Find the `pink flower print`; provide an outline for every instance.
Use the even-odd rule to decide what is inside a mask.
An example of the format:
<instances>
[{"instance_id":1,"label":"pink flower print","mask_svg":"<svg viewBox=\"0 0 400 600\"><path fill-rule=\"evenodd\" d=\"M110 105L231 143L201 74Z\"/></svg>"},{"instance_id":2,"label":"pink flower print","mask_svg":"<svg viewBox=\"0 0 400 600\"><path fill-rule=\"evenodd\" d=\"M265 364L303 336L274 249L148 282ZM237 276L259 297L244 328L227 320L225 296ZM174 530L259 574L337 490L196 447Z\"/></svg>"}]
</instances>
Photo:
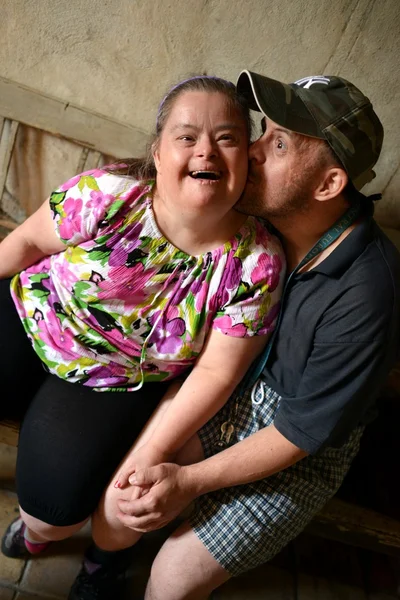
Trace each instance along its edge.
<instances>
[{"instance_id":1,"label":"pink flower print","mask_svg":"<svg viewBox=\"0 0 400 600\"><path fill-rule=\"evenodd\" d=\"M183 344L181 337L184 333L186 329L185 321L181 318L173 318L175 319L168 320L164 328L158 324L156 324L155 329L150 338L151 343L155 343L157 351L161 354L175 354L179 352Z\"/></svg>"},{"instance_id":2,"label":"pink flower print","mask_svg":"<svg viewBox=\"0 0 400 600\"><path fill-rule=\"evenodd\" d=\"M74 338L72 332L68 329L63 330L60 322L57 316L52 312L47 312L45 319L38 321L39 336L42 341L50 348L62 349L63 355L67 354L74 359L79 358L79 355L72 351L74 346Z\"/></svg>"},{"instance_id":3,"label":"pink flower print","mask_svg":"<svg viewBox=\"0 0 400 600\"><path fill-rule=\"evenodd\" d=\"M91 176L97 179L107 174L108 173L104 170L107 168L108 170L108 167L104 167L103 169L92 169L81 173L79 177L82 176Z\"/></svg>"},{"instance_id":4,"label":"pink flower print","mask_svg":"<svg viewBox=\"0 0 400 600\"><path fill-rule=\"evenodd\" d=\"M129 357L140 357L141 351L141 345L140 345L132 339L124 336L122 332L119 329L115 328L105 334L110 344L114 345L119 351L124 353Z\"/></svg>"},{"instance_id":5,"label":"pink flower print","mask_svg":"<svg viewBox=\"0 0 400 600\"><path fill-rule=\"evenodd\" d=\"M107 365L97 366L85 372L89 376L88 380L84 382L84 386L95 387L108 387L125 385L128 381L126 374L125 368L114 363Z\"/></svg>"},{"instance_id":6,"label":"pink flower print","mask_svg":"<svg viewBox=\"0 0 400 600\"><path fill-rule=\"evenodd\" d=\"M237 288L240 283L242 272L242 263L240 259L234 256L230 261L228 258L227 264L225 270L225 284L226 288L231 290Z\"/></svg>"},{"instance_id":7,"label":"pink flower print","mask_svg":"<svg viewBox=\"0 0 400 600\"><path fill-rule=\"evenodd\" d=\"M35 274L44 273L49 273L51 266L51 257L48 256L31 265L24 270L20 274L20 282L22 287L30 286L30 276Z\"/></svg>"},{"instance_id":8,"label":"pink flower print","mask_svg":"<svg viewBox=\"0 0 400 600\"><path fill-rule=\"evenodd\" d=\"M56 260L53 261L53 265L52 272L57 276L58 280L62 284L64 288L71 290L78 279L71 269L71 265L63 259L63 256L59 256Z\"/></svg>"},{"instance_id":9,"label":"pink flower print","mask_svg":"<svg viewBox=\"0 0 400 600\"><path fill-rule=\"evenodd\" d=\"M72 238L74 234L81 231L82 219L81 217L82 201L80 198L76 200L70 197L65 200L63 206L66 216L62 218L60 223L59 230L60 235L63 239L68 240Z\"/></svg>"},{"instance_id":10,"label":"pink flower print","mask_svg":"<svg viewBox=\"0 0 400 600\"><path fill-rule=\"evenodd\" d=\"M215 306L215 300L216 302L216 306L220 308L224 306L229 302L230 296L229 291L237 289L240 283L242 274L242 263L240 259L231 255L229 255L226 266L225 265L224 275L219 286L219 289L215 297L212 299L211 306Z\"/></svg>"},{"instance_id":11,"label":"pink flower print","mask_svg":"<svg viewBox=\"0 0 400 600\"><path fill-rule=\"evenodd\" d=\"M152 270L145 271L142 263L138 262L134 267L130 268L123 266L114 267L109 270L107 279L99 283L99 299L118 299L126 301L133 304L141 303L145 297L144 289L147 283L152 276Z\"/></svg>"},{"instance_id":12,"label":"pink flower print","mask_svg":"<svg viewBox=\"0 0 400 600\"><path fill-rule=\"evenodd\" d=\"M115 201L115 197L110 194L105 194L100 191L92 190L90 194L90 199L87 203L87 207L92 209L94 218L96 221L106 213L106 209Z\"/></svg>"},{"instance_id":13,"label":"pink flower print","mask_svg":"<svg viewBox=\"0 0 400 600\"><path fill-rule=\"evenodd\" d=\"M277 253L272 256L266 253L264 253L259 256L257 264L251 274L251 280L254 285L264 282L268 284L269 293L275 290L279 282L282 268L282 262L280 257Z\"/></svg>"},{"instance_id":14,"label":"pink flower print","mask_svg":"<svg viewBox=\"0 0 400 600\"><path fill-rule=\"evenodd\" d=\"M196 295L195 300L195 309L200 312L205 304L206 300L209 290L209 283L206 281L204 281L203 284L200 289Z\"/></svg>"},{"instance_id":15,"label":"pink flower print","mask_svg":"<svg viewBox=\"0 0 400 600\"><path fill-rule=\"evenodd\" d=\"M143 227L140 223L136 223L131 227L121 232L116 232L106 243L107 247L112 248L109 258L109 265L112 267L116 267L120 265L125 265L128 259L129 254L133 252L141 243L139 236Z\"/></svg>"},{"instance_id":16,"label":"pink flower print","mask_svg":"<svg viewBox=\"0 0 400 600\"><path fill-rule=\"evenodd\" d=\"M271 235L266 226L261 223L260 221L256 220L255 223L255 240L256 244L266 248L271 238Z\"/></svg>"},{"instance_id":17,"label":"pink flower print","mask_svg":"<svg viewBox=\"0 0 400 600\"><path fill-rule=\"evenodd\" d=\"M261 328L257 330L257 334L262 335L269 334L274 328L276 324L276 320L278 316L280 308L280 302L276 303L269 311L267 315L265 316L263 324Z\"/></svg>"},{"instance_id":18,"label":"pink flower print","mask_svg":"<svg viewBox=\"0 0 400 600\"><path fill-rule=\"evenodd\" d=\"M62 191L66 191L77 185L81 177L80 173L79 175L75 176L74 177L70 179L61 186L60 186L59 190Z\"/></svg>"},{"instance_id":19,"label":"pink flower print","mask_svg":"<svg viewBox=\"0 0 400 600\"><path fill-rule=\"evenodd\" d=\"M215 318L213 324L213 328L220 330L224 334L234 337L245 337L247 332L247 327L242 323L233 324L232 318L227 315Z\"/></svg>"}]
</instances>

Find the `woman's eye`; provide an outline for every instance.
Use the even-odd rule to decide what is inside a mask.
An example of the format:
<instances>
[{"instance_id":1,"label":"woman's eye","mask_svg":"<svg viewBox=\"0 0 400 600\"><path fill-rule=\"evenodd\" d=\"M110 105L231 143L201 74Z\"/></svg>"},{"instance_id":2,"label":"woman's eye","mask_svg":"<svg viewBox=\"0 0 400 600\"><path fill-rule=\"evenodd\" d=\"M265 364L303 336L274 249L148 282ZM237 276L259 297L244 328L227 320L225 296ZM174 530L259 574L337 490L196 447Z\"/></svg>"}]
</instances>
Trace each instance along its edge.
<instances>
[{"instance_id":1,"label":"woman's eye","mask_svg":"<svg viewBox=\"0 0 400 600\"><path fill-rule=\"evenodd\" d=\"M218 137L218 141L231 143L235 143L236 141L235 135L231 134L226 133L228 134L223 134Z\"/></svg>"},{"instance_id":2,"label":"woman's eye","mask_svg":"<svg viewBox=\"0 0 400 600\"><path fill-rule=\"evenodd\" d=\"M193 141L194 138L191 136L187 135L183 135L182 137L181 135L179 139L183 141Z\"/></svg>"}]
</instances>

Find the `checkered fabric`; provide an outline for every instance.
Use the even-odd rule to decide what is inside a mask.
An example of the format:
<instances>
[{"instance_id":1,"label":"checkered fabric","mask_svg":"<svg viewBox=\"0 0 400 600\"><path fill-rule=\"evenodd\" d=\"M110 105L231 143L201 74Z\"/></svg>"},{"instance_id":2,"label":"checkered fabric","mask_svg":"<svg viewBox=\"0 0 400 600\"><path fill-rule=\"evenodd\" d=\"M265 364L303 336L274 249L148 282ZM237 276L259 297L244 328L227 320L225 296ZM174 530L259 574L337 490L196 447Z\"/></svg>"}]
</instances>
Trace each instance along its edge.
<instances>
[{"instance_id":1,"label":"checkered fabric","mask_svg":"<svg viewBox=\"0 0 400 600\"><path fill-rule=\"evenodd\" d=\"M309 456L287 469L265 479L249 484L224 489L199 497L190 520L194 531L210 553L231 575L235 576L268 561L301 532L310 520L336 492L358 451L363 428L355 429L346 443L340 449L328 448L313 456ZM221 425L227 421L233 421L234 429L229 446L273 423L281 398L278 394L259 380L252 390L234 394L217 415L201 429L199 433L206 458L225 448L220 445Z\"/></svg>"}]
</instances>

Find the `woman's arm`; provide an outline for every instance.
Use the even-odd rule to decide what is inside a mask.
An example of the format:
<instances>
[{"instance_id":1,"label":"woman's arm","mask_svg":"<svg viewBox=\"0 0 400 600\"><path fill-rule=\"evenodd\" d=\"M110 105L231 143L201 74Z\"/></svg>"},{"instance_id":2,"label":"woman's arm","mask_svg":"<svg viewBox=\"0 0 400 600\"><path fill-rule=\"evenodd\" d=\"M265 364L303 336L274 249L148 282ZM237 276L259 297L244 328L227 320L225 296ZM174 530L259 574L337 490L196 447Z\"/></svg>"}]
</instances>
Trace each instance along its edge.
<instances>
[{"instance_id":1,"label":"woman's arm","mask_svg":"<svg viewBox=\"0 0 400 600\"><path fill-rule=\"evenodd\" d=\"M256 336L244 338L227 336L213 329L209 334L205 345L192 371L179 390L148 441L137 451L132 454L132 459L118 475L116 487L123 487L131 474L139 469L163 462L173 460L174 455L226 402L231 394L242 379L253 361L266 345L268 336Z\"/></svg>"},{"instance_id":2,"label":"woman's arm","mask_svg":"<svg viewBox=\"0 0 400 600\"><path fill-rule=\"evenodd\" d=\"M132 500L120 500L118 504L120 511L118 518L126 526L138 531L145 532L154 530L164 526L179 514L192 501L200 495L216 490L260 480L286 468L305 457L307 453L293 444L277 431L274 425L270 425L211 457L191 465L181 466L174 464L163 464L145 469L132 476L132 482L141 492L132 495Z\"/></svg>"},{"instance_id":3,"label":"woman's arm","mask_svg":"<svg viewBox=\"0 0 400 600\"><path fill-rule=\"evenodd\" d=\"M181 387L151 439L151 443L169 453L173 454L185 444L226 402L231 394L242 379L253 361L263 349L267 342L268 336L256 336L244 338L230 337L212 329L204 347L191 373Z\"/></svg>"},{"instance_id":4,"label":"woman's arm","mask_svg":"<svg viewBox=\"0 0 400 600\"><path fill-rule=\"evenodd\" d=\"M18 227L7 236L0 244L0 279L10 277L36 262L43 257L60 252L65 249L65 246L56 235L49 202L47 199L36 212L29 217Z\"/></svg>"}]
</instances>

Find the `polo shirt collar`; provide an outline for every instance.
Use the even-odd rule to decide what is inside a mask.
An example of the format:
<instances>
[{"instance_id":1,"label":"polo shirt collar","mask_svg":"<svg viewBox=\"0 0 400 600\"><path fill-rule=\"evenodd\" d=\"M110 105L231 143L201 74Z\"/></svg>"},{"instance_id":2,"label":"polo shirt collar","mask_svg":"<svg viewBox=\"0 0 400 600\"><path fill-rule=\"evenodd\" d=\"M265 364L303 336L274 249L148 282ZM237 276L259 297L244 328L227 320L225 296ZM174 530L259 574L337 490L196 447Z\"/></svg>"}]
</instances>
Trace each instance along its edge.
<instances>
[{"instance_id":1,"label":"polo shirt collar","mask_svg":"<svg viewBox=\"0 0 400 600\"><path fill-rule=\"evenodd\" d=\"M347 270L350 265L357 259L367 246L374 238L374 231L376 226L374 221L371 217L367 217L361 221L341 243L337 247L328 257L310 271L299 274L299 276L310 275L318 273L333 277L340 275Z\"/></svg>"}]
</instances>

